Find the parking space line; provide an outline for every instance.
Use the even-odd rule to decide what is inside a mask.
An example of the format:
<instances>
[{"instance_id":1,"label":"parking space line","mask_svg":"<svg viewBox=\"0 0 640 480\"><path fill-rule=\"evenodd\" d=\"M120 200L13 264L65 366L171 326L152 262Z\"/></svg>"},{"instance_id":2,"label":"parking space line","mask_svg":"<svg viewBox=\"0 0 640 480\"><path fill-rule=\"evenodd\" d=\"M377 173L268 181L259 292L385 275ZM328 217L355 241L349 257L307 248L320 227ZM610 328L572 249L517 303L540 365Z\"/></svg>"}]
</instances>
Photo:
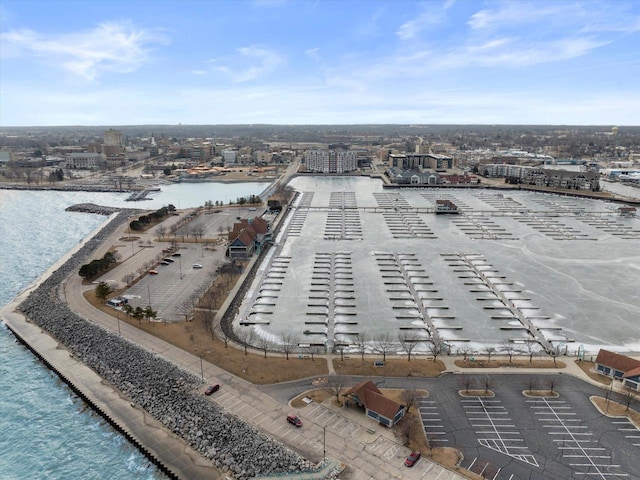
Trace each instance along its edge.
<instances>
[{"instance_id":1,"label":"parking space line","mask_svg":"<svg viewBox=\"0 0 640 480\"><path fill-rule=\"evenodd\" d=\"M515 426L506 409L499 400L486 400L481 397L465 400L463 407L470 423L474 429L483 429L474 431L477 436L481 435L485 437L478 437L478 441L481 445L529 464L539 466L536 459L532 454L527 454L528 450L527 446L523 445L524 441L519 430L514 430Z\"/></svg>"},{"instance_id":2,"label":"parking space line","mask_svg":"<svg viewBox=\"0 0 640 480\"><path fill-rule=\"evenodd\" d=\"M622 472L609 472L610 468L620 468L620 465L599 463L603 459L610 459L611 455L595 455L591 453L607 451L602 447L588 446L598 443L585 437L593 436L592 432L576 430L587 428L582 425L569 424L568 419L562 418L569 412L557 411L568 408L559 404L555 404L542 397L538 402L544 403L535 407L541 410L546 408L547 412L533 412L555 416L555 421L550 424L543 425L543 427L553 428L558 430L546 432L551 436L561 435L566 438L552 440L562 452L562 458L582 460L577 462L567 463L572 468L574 475L594 475L598 478L604 479L610 476L629 476ZM537 417L541 421L549 421L552 419Z\"/></svg>"}]
</instances>

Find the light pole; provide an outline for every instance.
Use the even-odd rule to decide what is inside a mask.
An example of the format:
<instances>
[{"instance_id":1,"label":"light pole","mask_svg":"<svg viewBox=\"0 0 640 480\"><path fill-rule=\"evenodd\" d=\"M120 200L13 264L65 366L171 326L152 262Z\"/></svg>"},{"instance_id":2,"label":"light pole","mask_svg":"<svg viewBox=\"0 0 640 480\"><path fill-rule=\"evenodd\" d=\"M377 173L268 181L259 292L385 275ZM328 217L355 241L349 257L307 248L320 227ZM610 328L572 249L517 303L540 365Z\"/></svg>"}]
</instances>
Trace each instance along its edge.
<instances>
[{"instance_id":1,"label":"light pole","mask_svg":"<svg viewBox=\"0 0 640 480\"><path fill-rule=\"evenodd\" d=\"M204 384L204 380L203 363L203 358L202 354L199 355L200 359L201 375L202 384L203 382Z\"/></svg>"},{"instance_id":2,"label":"light pole","mask_svg":"<svg viewBox=\"0 0 640 480\"><path fill-rule=\"evenodd\" d=\"M326 457L326 426L323 426L323 461Z\"/></svg>"},{"instance_id":3,"label":"light pole","mask_svg":"<svg viewBox=\"0 0 640 480\"><path fill-rule=\"evenodd\" d=\"M178 257L179 261L179 267L180 275L180 279L183 279L182 268L181 261L181 257Z\"/></svg>"},{"instance_id":4,"label":"light pole","mask_svg":"<svg viewBox=\"0 0 640 480\"><path fill-rule=\"evenodd\" d=\"M119 310L116 309L117 318L118 330L119 336L121 336L120 321L119 314Z\"/></svg>"}]
</instances>

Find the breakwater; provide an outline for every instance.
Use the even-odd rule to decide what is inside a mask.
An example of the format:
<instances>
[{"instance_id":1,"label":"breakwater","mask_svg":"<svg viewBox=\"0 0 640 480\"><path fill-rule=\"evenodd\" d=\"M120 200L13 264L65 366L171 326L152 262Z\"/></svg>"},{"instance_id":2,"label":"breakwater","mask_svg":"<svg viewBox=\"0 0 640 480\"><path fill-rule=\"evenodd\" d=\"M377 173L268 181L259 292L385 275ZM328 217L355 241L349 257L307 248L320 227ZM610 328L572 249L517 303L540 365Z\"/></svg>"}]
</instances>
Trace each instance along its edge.
<instances>
[{"instance_id":1,"label":"breakwater","mask_svg":"<svg viewBox=\"0 0 640 480\"><path fill-rule=\"evenodd\" d=\"M63 286L69 275L76 274L77 270L127 216L121 213L101 230L47 278L40 283L19 306L19 311L63 345L70 355L90 368L124 396L135 409L141 408L224 472L236 478L243 479L255 476L296 472L309 469L309 462L241 420L228 414L201 395L199 377L97 325L71 311L64 301ZM171 458L156 458L146 450L141 450L168 473L172 472ZM55 371L76 390L66 371ZM37 352L39 348L35 345L31 348Z\"/></svg>"}]
</instances>

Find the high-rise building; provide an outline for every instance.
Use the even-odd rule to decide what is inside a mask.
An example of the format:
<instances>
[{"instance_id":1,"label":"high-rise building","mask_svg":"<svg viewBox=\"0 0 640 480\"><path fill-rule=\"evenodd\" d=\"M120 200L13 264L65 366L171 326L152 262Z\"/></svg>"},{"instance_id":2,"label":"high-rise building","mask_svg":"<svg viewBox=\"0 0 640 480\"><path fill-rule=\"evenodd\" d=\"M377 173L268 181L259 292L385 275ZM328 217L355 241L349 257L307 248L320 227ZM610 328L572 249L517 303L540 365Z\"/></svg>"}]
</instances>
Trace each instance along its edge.
<instances>
[{"instance_id":1,"label":"high-rise building","mask_svg":"<svg viewBox=\"0 0 640 480\"><path fill-rule=\"evenodd\" d=\"M357 152L347 150L343 151L327 150L309 150L305 152L305 162L307 170L314 172L331 173L343 173L353 171L357 169Z\"/></svg>"}]
</instances>

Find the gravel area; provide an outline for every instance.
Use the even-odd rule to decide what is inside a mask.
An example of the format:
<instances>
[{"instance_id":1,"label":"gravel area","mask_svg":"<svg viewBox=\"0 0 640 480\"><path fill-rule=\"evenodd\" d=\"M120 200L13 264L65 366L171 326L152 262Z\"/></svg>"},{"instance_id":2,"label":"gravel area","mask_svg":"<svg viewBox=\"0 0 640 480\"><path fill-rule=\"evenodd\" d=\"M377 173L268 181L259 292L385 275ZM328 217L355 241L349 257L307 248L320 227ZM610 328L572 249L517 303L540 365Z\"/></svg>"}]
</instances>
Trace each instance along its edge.
<instances>
[{"instance_id":1,"label":"gravel area","mask_svg":"<svg viewBox=\"0 0 640 480\"><path fill-rule=\"evenodd\" d=\"M226 413L199 393L200 378L182 369L168 361L100 327L72 312L64 301L62 293L65 279L77 273L79 267L86 262L92 252L115 231L118 225L127 219L127 212L122 212L117 218L104 228L47 279L20 305L20 309L30 320L43 328L64 345L71 352L116 388L213 462L224 472L241 479L262 475L308 471L313 467L309 462L240 419Z\"/></svg>"}]
</instances>

